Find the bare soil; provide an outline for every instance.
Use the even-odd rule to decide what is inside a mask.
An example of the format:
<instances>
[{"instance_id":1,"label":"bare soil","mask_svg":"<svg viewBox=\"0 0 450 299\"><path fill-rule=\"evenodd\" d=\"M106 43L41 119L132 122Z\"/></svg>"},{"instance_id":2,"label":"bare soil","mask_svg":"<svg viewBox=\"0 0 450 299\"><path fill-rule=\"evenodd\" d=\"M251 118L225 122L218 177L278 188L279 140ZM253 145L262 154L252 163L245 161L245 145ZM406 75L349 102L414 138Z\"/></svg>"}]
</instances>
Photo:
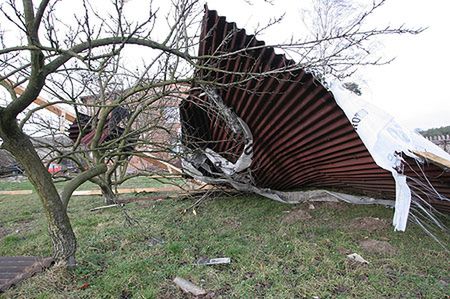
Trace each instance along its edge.
<instances>
[{"instance_id":1,"label":"bare soil","mask_svg":"<svg viewBox=\"0 0 450 299\"><path fill-rule=\"evenodd\" d=\"M396 254L396 248L394 247L386 241L382 241L370 239L369 239L359 242L359 244L366 252L371 253L387 255L391 256L395 254Z\"/></svg>"},{"instance_id":2,"label":"bare soil","mask_svg":"<svg viewBox=\"0 0 450 299\"><path fill-rule=\"evenodd\" d=\"M388 228L389 226L387 220L373 217L359 217L354 219L350 222L350 223L349 227L354 230L365 230L371 232L378 230L383 230Z\"/></svg>"},{"instance_id":3,"label":"bare soil","mask_svg":"<svg viewBox=\"0 0 450 299\"><path fill-rule=\"evenodd\" d=\"M311 219L312 217L309 212L305 211L301 209L296 209L298 210L293 210L288 213L288 214L284 216L282 221L285 223L290 224L291 224L295 223L299 221L303 221Z\"/></svg>"}]
</instances>

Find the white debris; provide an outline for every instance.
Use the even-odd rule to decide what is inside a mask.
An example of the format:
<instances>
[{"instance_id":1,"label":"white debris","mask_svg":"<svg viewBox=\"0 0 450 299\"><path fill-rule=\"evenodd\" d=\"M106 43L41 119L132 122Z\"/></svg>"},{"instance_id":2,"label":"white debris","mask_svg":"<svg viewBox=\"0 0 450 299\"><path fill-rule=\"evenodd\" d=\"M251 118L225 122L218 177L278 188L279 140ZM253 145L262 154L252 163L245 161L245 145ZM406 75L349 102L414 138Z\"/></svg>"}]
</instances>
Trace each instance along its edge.
<instances>
[{"instance_id":1,"label":"white debris","mask_svg":"<svg viewBox=\"0 0 450 299\"><path fill-rule=\"evenodd\" d=\"M363 258L363 257L356 253L352 253L352 254L347 255L347 258L350 260L365 264L369 264L369 262Z\"/></svg>"},{"instance_id":2,"label":"white debris","mask_svg":"<svg viewBox=\"0 0 450 299\"><path fill-rule=\"evenodd\" d=\"M181 288L184 292L193 294L195 296L205 295L207 292L201 288L194 284L189 281L179 277L176 277L173 281L177 286Z\"/></svg>"},{"instance_id":3,"label":"white debris","mask_svg":"<svg viewBox=\"0 0 450 299\"><path fill-rule=\"evenodd\" d=\"M349 120L376 163L380 167L391 172L396 185L395 215L394 213L393 223L395 230L404 231L407 223L411 201L411 191L406 182L406 177L402 172L402 159L401 155L404 154L416 159L421 160L412 151L430 152L444 159L450 160L450 155L437 146L416 133L402 126L390 115L386 112L342 87L341 81L331 81L330 88L337 103L343 110Z\"/></svg>"}]
</instances>

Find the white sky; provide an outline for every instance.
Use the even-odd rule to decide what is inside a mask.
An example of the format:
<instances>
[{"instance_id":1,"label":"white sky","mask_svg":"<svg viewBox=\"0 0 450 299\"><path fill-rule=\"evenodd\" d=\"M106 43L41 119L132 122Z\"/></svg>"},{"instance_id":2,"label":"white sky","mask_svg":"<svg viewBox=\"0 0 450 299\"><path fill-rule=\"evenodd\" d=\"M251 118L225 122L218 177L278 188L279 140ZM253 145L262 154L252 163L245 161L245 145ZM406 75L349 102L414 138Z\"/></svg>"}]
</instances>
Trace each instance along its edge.
<instances>
[{"instance_id":1,"label":"white sky","mask_svg":"<svg viewBox=\"0 0 450 299\"><path fill-rule=\"evenodd\" d=\"M412 129L419 128L423 129L450 125L450 96L446 89L448 77L447 72L450 68L450 60L448 56L450 52L449 36L447 31L450 26L450 18L447 14L450 10L450 1L438 0L389 0L373 19L372 23L381 27L388 24L399 25L404 23L411 27L418 26L429 28L418 36L395 37L382 40L384 47L382 51L391 57L398 57L390 65L384 66L367 68L360 72L358 79L364 80L363 93L367 100L390 113L401 123ZM239 27L246 28L250 33L258 22L264 24L272 17L277 17L286 11L286 16L283 24L273 28L260 38L269 43L274 43L287 41L291 35L301 36L305 29L300 18L300 10L308 5L310 0L273 0L274 5L269 4L262 0L208 0L209 9L218 10L219 14L227 17L228 21L236 22ZM130 0L127 15L139 20L146 12L145 8L148 0ZM80 5L81 1L70 1L66 0L61 2L59 7L63 8L63 14L73 15L75 5ZM169 2L162 0L154 0L154 6L160 6L166 11ZM139 55L133 56L138 64L139 59L152 54L147 51L141 51ZM370 4L373 0L354 0ZM96 5L102 3L94 1ZM246 3L251 1L253 5Z\"/></svg>"},{"instance_id":2,"label":"white sky","mask_svg":"<svg viewBox=\"0 0 450 299\"><path fill-rule=\"evenodd\" d=\"M447 90L449 77L447 73L450 68L450 41L448 30L450 26L450 18L447 14L450 10L450 1L436 0L389 0L385 6L381 8L373 19L373 23L381 26L391 24L396 25L406 24L412 27L429 27L426 31L416 36L393 37L382 41L385 48L381 50L391 57L396 57L395 61L385 66L367 68L358 75L367 82L363 86L363 91L368 100L391 114L401 123L412 129L417 128L423 129L450 125L450 96ZM308 1L274 0L274 7L261 0L251 0L254 6L250 6L241 0L209 0L208 4L210 9L218 10L219 14L227 17L227 21L235 21L239 27L250 27L259 21L263 23L272 16L278 16L286 12L285 25L263 36L264 40L271 43L286 39L292 34L301 36L302 24L299 18L300 5L305 5ZM371 4L372 0L364 0Z\"/></svg>"}]
</instances>

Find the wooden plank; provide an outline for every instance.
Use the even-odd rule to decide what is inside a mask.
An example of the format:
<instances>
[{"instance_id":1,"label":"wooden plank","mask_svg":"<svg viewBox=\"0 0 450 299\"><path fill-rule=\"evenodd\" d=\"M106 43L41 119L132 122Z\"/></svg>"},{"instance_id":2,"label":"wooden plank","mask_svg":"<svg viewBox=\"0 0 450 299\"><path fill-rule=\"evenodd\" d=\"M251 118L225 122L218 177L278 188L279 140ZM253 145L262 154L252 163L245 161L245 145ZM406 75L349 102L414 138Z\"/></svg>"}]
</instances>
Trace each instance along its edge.
<instances>
[{"instance_id":1,"label":"wooden plank","mask_svg":"<svg viewBox=\"0 0 450 299\"><path fill-rule=\"evenodd\" d=\"M182 174L182 170L179 168L175 166L170 163L163 161L159 159L155 156L148 153L143 153L140 155L138 155L136 156L158 167L163 168L167 168L170 173L181 174Z\"/></svg>"},{"instance_id":2,"label":"wooden plank","mask_svg":"<svg viewBox=\"0 0 450 299\"><path fill-rule=\"evenodd\" d=\"M450 168L450 161L446 159L429 152L415 151L411 151L418 156L423 158L440 167L445 168Z\"/></svg>"},{"instance_id":3,"label":"wooden plank","mask_svg":"<svg viewBox=\"0 0 450 299\"><path fill-rule=\"evenodd\" d=\"M50 105L46 107L45 108L45 109L59 116L63 116L66 120L70 122L74 122L76 120L76 116L72 113L66 110L55 105ZM40 106L41 106L45 105L50 103L46 100L40 96L38 96L34 101L34 103ZM18 86L14 88L14 90L18 95L22 95L25 89L20 86Z\"/></svg>"},{"instance_id":4,"label":"wooden plank","mask_svg":"<svg viewBox=\"0 0 450 299\"><path fill-rule=\"evenodd\" d=\"M53 263L53 259L49 257L47 258L24 256L0 256L0 292L5 291L12 286L32 276L37 273L42 271L47 268ZM4 265L8 265L7 267Z\"/></svg>"},{"instance_id":5,"label":"wooden plank","mask_svg":"<svg viewBox=\"0 0 450 299\"><path fill-rule=\"evenodd\" d=\"M33 191L31 190L11 190L9 191L0 191L0 195L28 195L33 193Z\"/></svg>"}]
</instances>

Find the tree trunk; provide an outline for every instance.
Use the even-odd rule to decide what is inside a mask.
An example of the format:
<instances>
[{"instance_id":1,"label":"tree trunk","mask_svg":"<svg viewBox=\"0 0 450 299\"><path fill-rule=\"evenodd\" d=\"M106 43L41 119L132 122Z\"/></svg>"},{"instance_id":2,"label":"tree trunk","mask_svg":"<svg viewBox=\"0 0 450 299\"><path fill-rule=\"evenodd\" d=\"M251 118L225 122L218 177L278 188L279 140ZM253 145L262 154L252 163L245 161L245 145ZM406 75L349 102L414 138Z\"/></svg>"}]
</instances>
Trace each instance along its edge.
<instances>
[{"instance_id":1,"label":"tree trunk","mask_svg":"<svg viewBox=\"0 0 450 299\"><path fill-rule=\"evenodd\" d=\"M6 122L0 110L0 136L3 140L3 147L9 151L17 160L25 170L26 175L33 185L41 201L44 208L48 223L48 230L53 246L53 256L57 262L63 262L70 266L75 265L76 239L69 220L66 210L63 205L57 190L53 182L50 174L44 166L28 136L21 131L16 122Z\"/></svg>"},{"instance_id":2,"label":"tree trunk","mask_svg":"<svg viewBox=\"0 0 450 299\"><path fill-rule=\"evenodd\" d=\"M105 204L109 205L111 204L115 204L116 202L116 196L112 189L110 185L104 184L100 184L100 186L104 199Z\"/></svg>"}]
</instances>

